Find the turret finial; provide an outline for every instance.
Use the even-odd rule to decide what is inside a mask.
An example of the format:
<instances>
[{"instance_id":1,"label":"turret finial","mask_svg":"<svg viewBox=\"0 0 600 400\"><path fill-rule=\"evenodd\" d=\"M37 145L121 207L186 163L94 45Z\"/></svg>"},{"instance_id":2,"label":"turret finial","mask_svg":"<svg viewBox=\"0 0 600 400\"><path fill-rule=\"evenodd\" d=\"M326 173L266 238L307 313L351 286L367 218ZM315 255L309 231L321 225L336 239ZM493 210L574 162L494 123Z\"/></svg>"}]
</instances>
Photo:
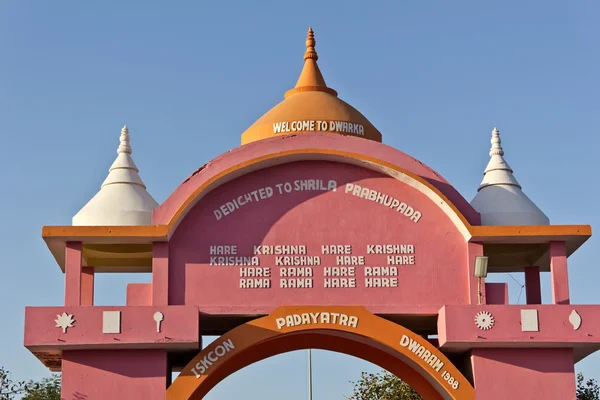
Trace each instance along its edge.
<instances>
[{"instance_id":1,"label":"turret finial","mask_svg":"<svg viewBox=\"0 0 600 400\"><path fill-rule=\"evenodd\" d=\"M120 144L117 151L117 154L125 153L130 154L132 153L132 149L130 145L130 141L129 136L128 129L126 125L125 124L121 131L120 140Z\"/></svg>"},{"instance_id":2,"label":"turret finial","mask_svg":"<svg viewBox=\"0 0 600 400\"><path fill-rule=\"evenodd\" d=\"M120 140L116 158L110 167L108 175L102 184L99 192L73 217L72 222L74 226L136 226L152 224L152 211L159 206L148 192L139 174L139 170L131 156L132 151L128 129L126 125L121 129Z\"/></svg>"},{"instance_id":3,"label":"turret finial","mask_svg":"<svg viewBox=\"0 0 600 400\"><path fill-rule=\"evenodd\" d=\"M503 156L504 154L503 147L502 149L501 142L500 133L498 129L494 128L492 132L491 144L492 144L489 155L491 156L496 155L498 155Z\"/></svg>"},{"instance_id":4,"label":"turret finial","mask_svg":"<svg viewBox=\"0 0 600 400\"><path fill-rule=\"evenodd\" d=\"M479 187L478 193L470 203L481 216L481 225L510 226L528 226L549 225L549 218L526 196L514 175L513 171L504 158L504 151L501 144L499 129L493 128L491 140L490 159L485 169L483 178Z\"/></svg>"},{"instance_id":5,"label":"turret finial","mask_svg":"<svg viewBox=\"0 0 600 400\"><path fill-rule=\"evenodd\" d=\"M306 45L306 51L304 55L304 60L311 59L318 60L318 55L315 49L316 42L314 37L314 33L311 26L310 26L307 34Z\"/></svg>"}]
</instances>

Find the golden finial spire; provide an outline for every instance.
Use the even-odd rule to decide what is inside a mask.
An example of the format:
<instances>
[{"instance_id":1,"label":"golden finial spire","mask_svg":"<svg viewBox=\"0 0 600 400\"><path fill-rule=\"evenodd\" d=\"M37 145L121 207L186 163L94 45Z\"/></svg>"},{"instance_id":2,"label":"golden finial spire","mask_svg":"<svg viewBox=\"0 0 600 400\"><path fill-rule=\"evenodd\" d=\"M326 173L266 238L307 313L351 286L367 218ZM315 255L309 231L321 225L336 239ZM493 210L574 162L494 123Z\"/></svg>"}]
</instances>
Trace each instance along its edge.
<instances>
[{"instance_id":1,"label":"golden finial spire","mask_svg":"<svg viewBox=\"0 0 600 400\"><path fill-rule=\"evenodd\" d=\"M316 61L317 59L318 61L318 55L315 49L316 42L314 38L314 33L311 26L310 26L307 34L306 45L306 51L304 55L304 60L312 59Z\"/></svg>"},{"instance_id":2,"label":"golden finial spire","mask_svg":"<svg viewBox=\"0 0 600 400\"><path fill-rule=\"evenodd\" d=\"M286 98L296 93L311 91L318 91L328 93L337 96L337 92L334 89L328 88L317 64L318 56L315 50L316 41L315 40L313 30L311 26L308 30L306 41L306 50L304 54L304 59L305 63L302 71L294 89L292 89L286 92L285 97Z\"/></svg>"},{"instance_id":3,"label":"golden finial spire","mask_svg":"<svg viewBox=\"0 0 600 400\"><path fill-rule=\"evenodd\" d=\"M268 138L286 135L294 135L302 133L319 132L339 133L341 135L351 135L378 142L382 140L380 132L357 110L337 97L337 92L327 86L318 65L318 57L315 47L316 43L313 28L309 28L305 38L304 60L302 70L294 88L288 90L285 94L285 100L279 103L260 118L241 135L241 143L245 144ZM311 125L316 121L324 122L321 126L317 123ZM297 42L299 52L301 41ZM295 124L301 122L302 126Z\"/></svg>"}]
</instances>

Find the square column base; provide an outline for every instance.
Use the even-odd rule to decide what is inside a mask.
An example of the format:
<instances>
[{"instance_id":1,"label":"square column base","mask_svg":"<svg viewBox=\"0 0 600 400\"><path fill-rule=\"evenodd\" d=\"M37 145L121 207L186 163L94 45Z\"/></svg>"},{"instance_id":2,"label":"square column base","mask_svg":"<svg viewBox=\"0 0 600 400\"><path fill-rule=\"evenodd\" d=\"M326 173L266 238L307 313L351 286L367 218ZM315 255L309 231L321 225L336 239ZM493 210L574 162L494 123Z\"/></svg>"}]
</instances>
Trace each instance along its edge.
<instances>
[{"instance_id":1,"label":"square column base","mask_svg":"<svg viewBox=\"0 0 600 400\"><path fill-rule=\"evenodd\" d=\"M556 400L576 400L576 388L572 349L547 349L482 348L472 350L471 361L473 372L473 377L477 400L533 399Z\"/></svg>"},{"instance_id":2,"label":"square column base","mask_svg":"<svg viewBox=\"0 0 600 400\"><path fill-rule=\"evenodd\" d=\"M165 400L167 377L167 350L73 350L63 352L61 398L68 399L102 400L113 399L142 400Z\"/></svg>"}]
</instances>

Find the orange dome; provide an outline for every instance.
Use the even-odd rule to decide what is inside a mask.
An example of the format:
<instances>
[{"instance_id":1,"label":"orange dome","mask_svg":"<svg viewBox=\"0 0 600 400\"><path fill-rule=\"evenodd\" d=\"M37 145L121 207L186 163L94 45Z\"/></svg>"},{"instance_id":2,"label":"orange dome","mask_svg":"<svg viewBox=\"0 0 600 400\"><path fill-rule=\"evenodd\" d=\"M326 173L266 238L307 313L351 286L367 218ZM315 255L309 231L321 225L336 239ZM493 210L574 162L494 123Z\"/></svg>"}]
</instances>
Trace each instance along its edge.
<instances>
[{"instance_id":1,"label":"orange dome","mask_svg":"<svg viewBox=\"0 0 600 400\"><path fill-rule=\"evenodd\" d=\"M318 56L315 50L314 34L311 27L307 35L304 67L295 87L285 94L285 99L266 113L260 118L241 135L242 145L259 140L281 135L294 134L300 134L308 132L323 132L360 137L378 142L382 142L382 135L368 120L364 115L347 103L337 97L337 92L327 86L317 64Z\"/></svg>"}]
</instances>

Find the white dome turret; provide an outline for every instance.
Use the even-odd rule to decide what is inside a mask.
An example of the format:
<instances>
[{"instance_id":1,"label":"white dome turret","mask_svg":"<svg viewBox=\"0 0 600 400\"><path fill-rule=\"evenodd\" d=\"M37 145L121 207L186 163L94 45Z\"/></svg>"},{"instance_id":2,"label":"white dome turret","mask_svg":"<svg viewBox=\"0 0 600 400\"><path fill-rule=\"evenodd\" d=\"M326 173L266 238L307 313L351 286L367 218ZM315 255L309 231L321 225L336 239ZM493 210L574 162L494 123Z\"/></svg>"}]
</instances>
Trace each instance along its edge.
<instances>
[{"instance_id":1,"label":"white dome turret","mask_svg":"<svg viewBox=\"0 0 600 400\"><path fill-rule=\"evenodd\" d=\"M152 211L159 205L147 191L146 187L139 175L139 171L131 156L132 151L127 125L121 130L120 143L117 152L118 156L110 168L109 173L102 185L100 191L72 218L72 224L82 226L102 226L151 225L152 217Z\"/></svg>"},{"instance_id":2,"label":"white dome turret","mask_svg":"<svg viewBox=\"0 0 600 400\"><path fill-rule=\"evenodd\" d=\"M504 152L501 145L500 132L494 127L491 141L490 160L484 172L484 176L477 193L471 204L481 215L482 225L504 225L508 226L543 225L549 225L549 219L523 192L521 186L513 175L513 171L504 158Z\"/></svg>"}]
</instances>

